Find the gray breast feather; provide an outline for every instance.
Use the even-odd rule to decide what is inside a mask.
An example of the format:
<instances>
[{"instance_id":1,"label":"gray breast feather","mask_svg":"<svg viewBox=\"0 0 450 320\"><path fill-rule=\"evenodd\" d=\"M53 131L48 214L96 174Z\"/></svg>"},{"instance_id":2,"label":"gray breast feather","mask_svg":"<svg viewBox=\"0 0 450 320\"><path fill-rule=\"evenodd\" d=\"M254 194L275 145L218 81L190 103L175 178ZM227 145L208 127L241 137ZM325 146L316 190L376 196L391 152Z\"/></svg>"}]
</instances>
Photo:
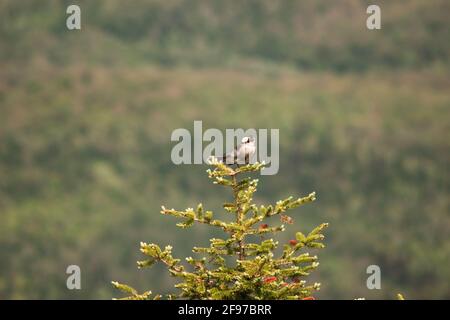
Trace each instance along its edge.
<instances>
[{"instance_id":1,"label":"gray breast feather","mask_svg":"<svg viewBox=\"0 0 450 320\"><path fill-rule=\"evenodd\" d=\"M246 144L241 144L235 149L231 152L222 157L222 161L228 164L233 164L237 162L244 163L248 163L248 162L250 158L254 154L256 150L256 146L252 143L248 143Z\"/></svg>"}]
</instances>

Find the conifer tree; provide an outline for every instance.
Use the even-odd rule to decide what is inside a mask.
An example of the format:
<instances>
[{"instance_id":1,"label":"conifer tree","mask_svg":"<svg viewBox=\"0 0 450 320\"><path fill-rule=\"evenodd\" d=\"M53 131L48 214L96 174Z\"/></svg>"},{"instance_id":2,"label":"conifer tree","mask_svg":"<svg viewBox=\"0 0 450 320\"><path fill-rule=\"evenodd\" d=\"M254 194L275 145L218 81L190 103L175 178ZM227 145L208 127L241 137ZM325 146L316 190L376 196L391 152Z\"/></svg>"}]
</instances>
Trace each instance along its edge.
<instances>
[{"instance_id":1,"label":"conifer tree","mask_svg":"<svg viewBox=\"0 0 450 320\"><path fill-rule=\"evenodd\" d=\"M253 203L253 196L257 188L258 180L250 177L239 178L246 173L256 172L264 168L264 163L249 164L235 168L212 159L211 163L213 170L207 169L209 177L216 184L231 188L234 202L223 204L224 211L233 218L224 220L218 219L211 211L205 210L201 203L195 209L189 208L183 211L162 207L161 214L175 216L182 221L176 225L181 228L188 228L196 222L224 230L224 237L210 239L210 247L194 247L192 251L199 257L186 257L186 264L182 264L180 259L173 257L171 245L163 249L156 244L141 243L140 250L147 258L137 263L139 268L149 267L157 262L165 264L170 274L180 280L175 286L179 291L165 296L168 299L312 299L312 292L320 287L319 283L308 284L305 278L319 265L317 256L313 256L303 250L307 248L324 248L322 230L329 224L323 223L306 235L300 232L280 250L276 250L280 244L271 237L276 233L285 231L284 223L292 223L292 218L285 212L315 200L315 193L296 199L292 197L278 201L275 205L259 206ZM112 282L115 287L128 295L124 299L161 299L162 295L154 295L149 291L140 294L132 287L116 282ZM280 225L272 226L265 220L275 216L280 216Z\"/></svg>"}]
</instances>

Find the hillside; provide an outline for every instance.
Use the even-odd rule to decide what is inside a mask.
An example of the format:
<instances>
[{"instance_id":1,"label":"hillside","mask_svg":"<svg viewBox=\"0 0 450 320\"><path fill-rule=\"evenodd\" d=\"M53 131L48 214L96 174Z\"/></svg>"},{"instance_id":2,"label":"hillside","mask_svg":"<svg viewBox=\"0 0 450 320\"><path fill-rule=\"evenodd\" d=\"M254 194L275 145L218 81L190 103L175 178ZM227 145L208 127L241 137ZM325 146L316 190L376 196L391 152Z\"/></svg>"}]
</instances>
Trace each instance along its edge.
<instances>
[{"instance_id":1,"label":"hillside","mask_svg":"<svg viewBox=\"0 0 450 320\"><path fill-rule=\"evenodd\" d=\"M139 241L171 244L184 255L193 244L205 244L210 235L201 227L196 228L196 237L178 230L170 219L160 217L160 205L186 209L199 202L219 211L223 190L209 187L204 166L174 166L170 161L170 133L179 126L192 131L193 120L203 120L203 128L279 128L281 142L279 175L261 177L260 203L275 201L287 194L305 194L316 190L319 201L301 211L290 231L306 230L326 220L330 225L317 276L323 284L318 298L392 298L394 292L403 292L409 298L450 298L449 243L450 226L449 207L450 178L448 173L450 102L448 1L407 1L407 11L403 2L383 1L383 33L372 33L360 29L360 9L365 13L364 1L340 1L339 5L321 1L245 1L169 1L135 1L133 6L114 0L103 2L79 1L83 9L83 31L67 32L64 28L64 1L1 1L0 10L0 298L110 298L115 294L109 282L114 279L164 293L172 284L159 267L151 271L136 271ZM76 263L82 268L83 290L74 293L65 287L65 267ZM381 265L383 280L382 290L367 291L365 269L370 264Z\"/></svg>"}]
</instances>

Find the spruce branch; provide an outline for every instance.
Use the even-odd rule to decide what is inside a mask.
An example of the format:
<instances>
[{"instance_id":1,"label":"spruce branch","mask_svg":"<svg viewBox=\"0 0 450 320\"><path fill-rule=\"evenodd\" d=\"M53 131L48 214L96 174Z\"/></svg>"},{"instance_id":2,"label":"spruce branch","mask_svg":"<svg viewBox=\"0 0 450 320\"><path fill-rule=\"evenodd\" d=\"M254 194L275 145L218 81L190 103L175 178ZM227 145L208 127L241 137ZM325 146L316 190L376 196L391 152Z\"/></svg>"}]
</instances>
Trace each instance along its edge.
<instances>
[{"instance_id":1,"label":"spruce branch","mask_svg":"<svg viewBox=\"0 0 450 320\"><path fill-rule=\"evenodd\" d=\"M285 212L317 199L314 192L300 198L289 197L279 201L274 205L257 205L252 201L259 181L250 177L240 177L248 173L257 172L264 167L264 163L249 164L236 167L228 166L214 158L210 160L212 168L207 170L208 176L216 184L230 188L233 201L222 204L225 214L234 214L234 219L221 220L214 218L213 211L204 210L202 203L195 208L188 208L184 210L166 209L163 205L160 212L164 215L171 215L182 221L176 224L181 228L187 228L197 223L218 227L224 231L226 237L210 239L210 247L195 247L191 250L201 258L187 257L185 260L186 266L172 256L172 246L166 246L163 250L156 244L141 243L141 252L148 257L137 264L139 268L149 267L158 262L163 263L171 275L180 280L175 286L180 293L166 296L167 299L181 298L194 299L297 299L310 298L313 291L319 289L320 284L307 285L306 277L319 266L317 256L312 256L307 252L301 252L306 248L324 248L322 232L329 224L321 224L306 235L300 232L295 233L295 238L284 245L281 255L276 257L274 253L280 243L271 238L263 240L263 236L285 231L285 223L292 224L293 220ZM126 299L152 299L150 290L141 294L131 287L114 282L115 287L128 295ZM264 220L279 214L282 224L269 226ZM259 237L260 241L254 241L255 236ZM153 296L158 299L162 296Z\"/></svg>"}]
</instances>

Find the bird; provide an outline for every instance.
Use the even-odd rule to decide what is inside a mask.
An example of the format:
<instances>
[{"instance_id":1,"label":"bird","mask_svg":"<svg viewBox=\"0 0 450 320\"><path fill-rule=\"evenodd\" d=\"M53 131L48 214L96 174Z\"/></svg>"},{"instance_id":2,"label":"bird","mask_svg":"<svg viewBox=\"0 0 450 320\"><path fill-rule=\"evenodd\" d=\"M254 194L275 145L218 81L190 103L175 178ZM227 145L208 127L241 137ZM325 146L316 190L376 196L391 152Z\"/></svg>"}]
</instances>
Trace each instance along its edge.
<instances>
[{"instance_id":1,"label":"bird","mask_svg":"<svg viewBox=\"0 0 450 320\"><path fill-rule=\"evenodd\" d=\"M248 136L242 137L241 143L234 150L227 154L221 157L222 162L230 165L235 164L239 165L244 163L248 164L251 157L256 151L255 138Z\"/></svg>"}]
</instances>

